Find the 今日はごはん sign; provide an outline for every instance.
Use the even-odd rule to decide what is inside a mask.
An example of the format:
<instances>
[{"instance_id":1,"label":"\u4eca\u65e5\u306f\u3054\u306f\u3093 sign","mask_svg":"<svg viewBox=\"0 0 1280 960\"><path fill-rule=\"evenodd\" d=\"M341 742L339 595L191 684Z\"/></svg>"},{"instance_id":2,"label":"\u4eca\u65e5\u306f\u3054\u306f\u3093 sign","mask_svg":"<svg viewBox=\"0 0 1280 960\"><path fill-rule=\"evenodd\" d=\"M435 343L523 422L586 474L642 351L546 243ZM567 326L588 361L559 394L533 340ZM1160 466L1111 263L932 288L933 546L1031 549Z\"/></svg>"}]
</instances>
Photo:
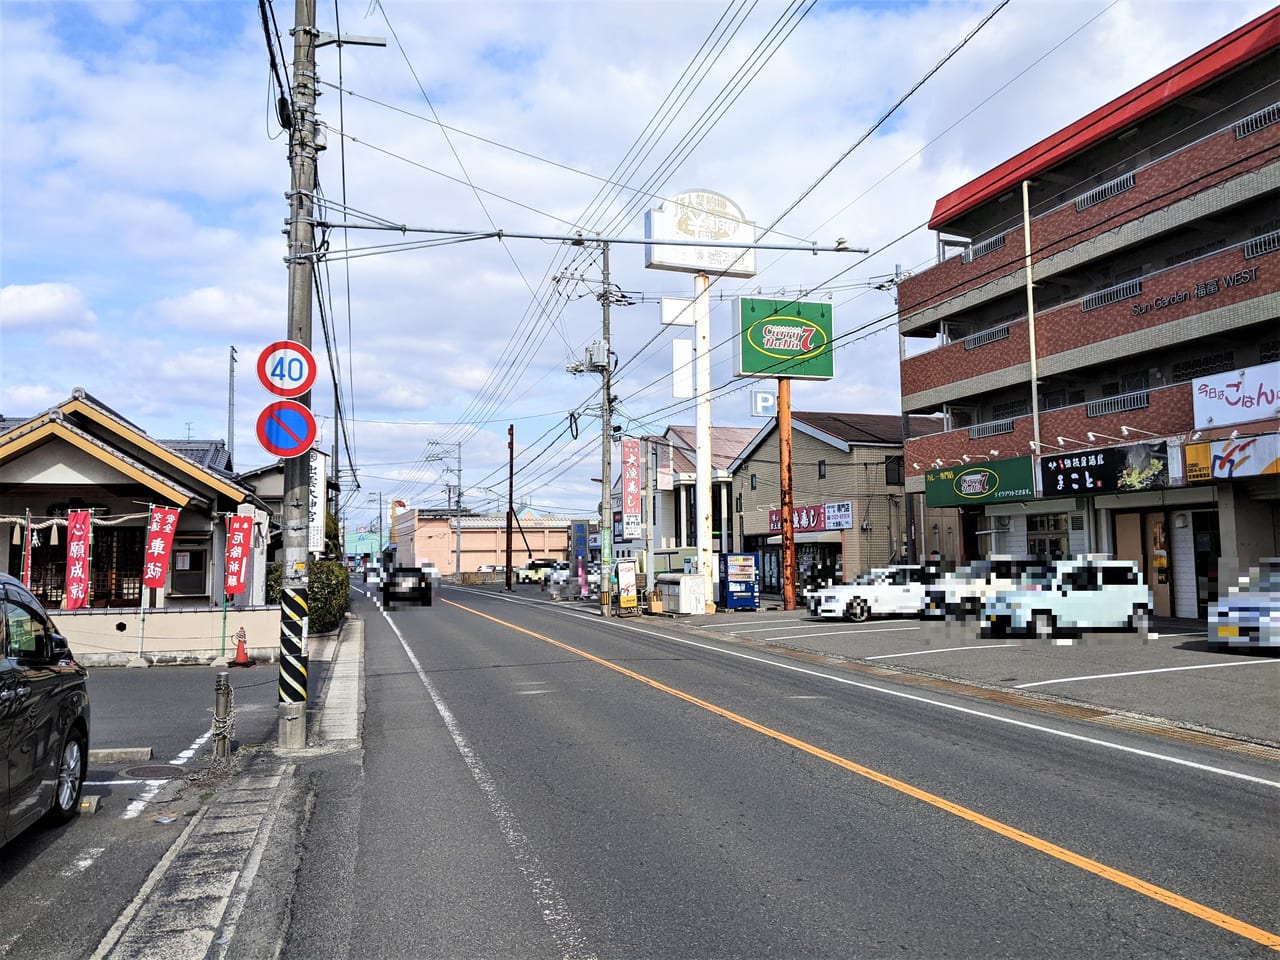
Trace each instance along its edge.
<instances>
[{"instance_id":1,"label":"\u4eca\u65e5\u306f\u3054\u306f\u3093 sign","mask_svg":"<svg viewBox=\"0 0 1280 960\"><path fill-rule=\"evenodd\" d=\"M750 298L740 298L737 303L738 335L735 339L735 377L782 377L794 379L827 380L834 378L834 367L832 306L828 303Z\"/></svg>"}]
</instances>

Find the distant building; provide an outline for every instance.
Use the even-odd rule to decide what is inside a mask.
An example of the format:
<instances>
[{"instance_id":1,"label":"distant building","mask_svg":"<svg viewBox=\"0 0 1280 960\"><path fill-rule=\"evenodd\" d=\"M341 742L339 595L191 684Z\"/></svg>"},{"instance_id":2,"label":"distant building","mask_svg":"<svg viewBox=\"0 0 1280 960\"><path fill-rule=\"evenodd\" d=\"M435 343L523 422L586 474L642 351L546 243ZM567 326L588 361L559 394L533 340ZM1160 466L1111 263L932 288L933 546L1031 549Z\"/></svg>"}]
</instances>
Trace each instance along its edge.
<instances>
[{"instance_id":1,"label":"distant building","mask_svg":"<svg viewBox=\"0 0 1280 960\"><path fill-rule=\"evenodd\" d=\"M1280 553L1280 99L1280 9L1274 9L938 200L929 226L938 234L938 264L899 283L899 332L911 340L932 339L901 364L902 404L906 413L942 415L943 431L905 441L906 487L936 505L963 507L962 539L984 553L1109 553L1139 562L1153 591L1156 614L1203 617L1220 584L1262 556ZM1024 189L1030 225L1030 279L1025 268Z\"/></svg>"}]
</instances>

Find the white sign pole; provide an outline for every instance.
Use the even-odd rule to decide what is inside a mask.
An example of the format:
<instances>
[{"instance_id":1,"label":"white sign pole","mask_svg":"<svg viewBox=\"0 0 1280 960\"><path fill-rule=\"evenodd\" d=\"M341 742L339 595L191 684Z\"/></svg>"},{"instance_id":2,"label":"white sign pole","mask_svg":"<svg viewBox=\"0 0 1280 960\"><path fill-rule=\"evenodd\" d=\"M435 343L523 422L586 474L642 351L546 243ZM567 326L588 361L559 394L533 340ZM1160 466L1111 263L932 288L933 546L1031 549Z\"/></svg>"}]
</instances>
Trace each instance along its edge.
<instances>
[{"instance_id":1,"label":"white sign pole","mask_svg":"<svg viewBox=\"0 0 1280 960\"><path fill-rule=\"evenodd\" d=\"M698 510L696 541L699 573L703 574L707 612L714 612L712 532L712 509L711 377L710 338L709 277L702 273L695 275L694 323L696 343L695 352L696 419L695 424L695 500Z\"/></svg>"}]
</instances>

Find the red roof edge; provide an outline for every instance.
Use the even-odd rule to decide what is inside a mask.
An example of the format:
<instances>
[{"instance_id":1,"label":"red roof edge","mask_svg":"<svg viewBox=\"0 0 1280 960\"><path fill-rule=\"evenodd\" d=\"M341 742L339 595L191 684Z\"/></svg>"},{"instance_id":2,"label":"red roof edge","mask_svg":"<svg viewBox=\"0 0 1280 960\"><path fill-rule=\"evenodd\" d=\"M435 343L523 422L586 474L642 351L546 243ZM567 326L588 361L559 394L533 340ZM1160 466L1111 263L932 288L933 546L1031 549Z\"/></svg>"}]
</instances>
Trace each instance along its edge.
<instances>
[{"instance_id":1,"label":"red roof edge","mask_svg":"<svg viewBox=\"0 0 1280 960\"><path fill-rule=\"evenodd\" d=\"M1182 96L1280 45L1280 6L1271 10L1142 84L937 201L928 228L935 229L969 212L985 202L1086 148L1122 130Z\"/></svg>"}]
</instances>

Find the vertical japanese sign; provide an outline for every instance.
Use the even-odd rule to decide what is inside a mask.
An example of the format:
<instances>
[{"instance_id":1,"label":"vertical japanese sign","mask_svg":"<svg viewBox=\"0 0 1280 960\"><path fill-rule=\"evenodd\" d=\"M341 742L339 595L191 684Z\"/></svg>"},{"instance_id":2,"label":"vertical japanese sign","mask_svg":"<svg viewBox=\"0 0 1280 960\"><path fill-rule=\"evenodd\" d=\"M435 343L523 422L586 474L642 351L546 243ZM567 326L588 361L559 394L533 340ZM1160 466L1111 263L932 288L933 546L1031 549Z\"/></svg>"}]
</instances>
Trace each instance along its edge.
<instances>
[{"instance_id":1,"label":"vertical japanese sign","mask_svg":"<svg viewBox=\"0 0 1280 960\"><path fill-rule=\"evenodd\" d=\"M325 533L327 506L326 495L328 454L313 447L309 452L310 465L309 486L309 520L307 549L309 553L322 554L325 549Z\"/></svg>"},{"instance_id":2,"label":"vertical japanese sign","mask_svg":"<svg viewBox=\"0 0 1280 960\"><path fill-rule=\"evenodd\" d=\"M241 594L245 591L251 543L253 520L252 516L231 515L227 518L226 552L225 559L225 593L229 596Z\"/></svg>"},{"instance_id":3,"label":"vertical japanese sign","mask_svg":"<svg viewBox=\"0 0 1280 960\"><path fill-rule=\"evenodd\" d=\"M632 540L640 538L642 529L642 502L640 452L640 441L635 438L624 438L621 443L622 455L622 535L624 540Z\"/></svg>"},{"instance_id":4,"label":"vertical japanese sign","mask_svg":"<svg viewBox=\"0 0 1280 960\"><path fill-rule=\"evenodd\" d=\"M144 544L143 584L148 587L163 588L165 584L169 557L180 510L174 508L152 507Z\"/></svg>"},{"instance_id":5,"label":"vertical japanese sign","mask_svg":"<svg viewBox=\"0 0 1280 960\"><path fill-rule=\"evenodd\" d=\"M68 524L64 608L70 610L82 608L88 603L90 584L90 565L92 532L92 511L69 511Z\"/></svg>"},{"instance_id":6,"label":"vertical japanese sign","mask_svg":"<svg viewBox=\"0 0 1280 960\"><path fill-rule=\"evenodd\" d=\"M32 525L31 513L28 508L25 512L24 537L22 567L22 581L25 586L31 588L31 570L33 541L35 534Z\"/></svg>"}]
</instances>

